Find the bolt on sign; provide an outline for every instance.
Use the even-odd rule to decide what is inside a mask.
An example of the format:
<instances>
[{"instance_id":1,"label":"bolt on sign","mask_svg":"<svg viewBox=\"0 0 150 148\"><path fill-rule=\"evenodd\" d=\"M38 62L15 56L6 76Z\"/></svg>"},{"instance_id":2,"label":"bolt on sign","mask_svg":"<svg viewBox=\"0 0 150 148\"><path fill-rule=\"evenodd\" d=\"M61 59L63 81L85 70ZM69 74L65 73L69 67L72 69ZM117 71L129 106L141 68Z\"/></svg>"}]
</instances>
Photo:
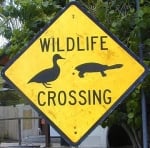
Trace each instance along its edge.
<instances>
[{"instance_id":1,"label":"bolt on sign","mask_svg":"<svg viewBox=\"0 0 150 148\"><path fill-rule=\"evenodd\" d=\"M147 69L139 59L100 23L93 17L77 2L71 2L33 39L25 49L14 58L9 63L2 72L3 77L31 102L31 105L35 107L55 128L70 144L75 145L79 144L91 131L109 115L112 111L143 79L147 73Z\"/></svg>"}]
</instances>

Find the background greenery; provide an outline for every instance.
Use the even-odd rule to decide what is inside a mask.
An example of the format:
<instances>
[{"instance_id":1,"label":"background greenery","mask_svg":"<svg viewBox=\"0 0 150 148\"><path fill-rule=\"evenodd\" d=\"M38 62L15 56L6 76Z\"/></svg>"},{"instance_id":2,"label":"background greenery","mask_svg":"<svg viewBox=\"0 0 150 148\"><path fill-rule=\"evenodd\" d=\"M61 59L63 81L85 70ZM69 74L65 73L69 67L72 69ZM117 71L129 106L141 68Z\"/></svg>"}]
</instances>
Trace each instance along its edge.
<instances>
[{"instance_id":1,"label":"background greenery","mask_svg":"<svg viewBox=\"0 0 150 148\"><path fill-rule=\"evenodd\" d=\"M78 0L83 6L87 8L90 13L95 16L98 20L124 43L131 50L137 55L142 57L146 65L150 66L150 4L150 0L140 0L140 8L137 12L136 0ZM11 0L6 6L5 0L0 0L1 5L0 8L0 34L8 40L8 44L0 48L0 55L7 54L11 58L19 52L22 48L26 46L31 39L51 20L59 10L63 8L70 0ZM118 124L123 126L127 131L130 136L135 147L141 147L141 117L141 95L140 91L142 87L147 96L149 96L150 84L150 77L148 76L145 81L132 92L124 102L118 106L116 110L103 122L103 126L111 126L114 124ZM0 101L9 97L2 93L0 93ZM143 54L139 53L139 48L142 48Z\"/></svg>"}]
</instances>

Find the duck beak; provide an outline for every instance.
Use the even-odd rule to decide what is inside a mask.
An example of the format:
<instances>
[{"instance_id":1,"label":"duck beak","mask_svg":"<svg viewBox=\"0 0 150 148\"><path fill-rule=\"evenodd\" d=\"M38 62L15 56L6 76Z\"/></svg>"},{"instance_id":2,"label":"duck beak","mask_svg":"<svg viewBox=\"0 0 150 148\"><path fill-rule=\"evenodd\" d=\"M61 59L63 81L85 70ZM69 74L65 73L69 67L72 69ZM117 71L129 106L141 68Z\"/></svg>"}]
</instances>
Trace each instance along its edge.
<instances>
[{"instance_id":1,"label":"duck beak","mask_svg":"<svg viewBox=\"0 0 150 148\"><path fill-rule=\"evenodd\" d=\"M61 57L60 59L66 59L62 57Z\"/></svg>"}]
</instances>

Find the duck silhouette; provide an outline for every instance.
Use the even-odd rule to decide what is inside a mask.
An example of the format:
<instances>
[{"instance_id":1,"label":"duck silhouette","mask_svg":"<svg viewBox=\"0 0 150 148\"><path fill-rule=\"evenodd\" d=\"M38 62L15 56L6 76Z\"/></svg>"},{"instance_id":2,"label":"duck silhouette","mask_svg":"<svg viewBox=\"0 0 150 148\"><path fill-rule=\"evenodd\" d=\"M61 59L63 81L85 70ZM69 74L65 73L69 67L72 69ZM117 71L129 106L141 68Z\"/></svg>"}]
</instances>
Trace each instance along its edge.
<instances>
[{"instance_id":1,"label":"duck silhouette","mask_svg":"<svg viewBox=\"0 0 150 148\"><path fill-rule=\"evenodd\" d=\"M57 65L57 60L61 59L65 59L58 54L55 54L53 57L53 66L51 68L45 69L36 74L33 78L30 79L28 83L34 82L38 83L42 83L46 88L52 88L49 86L47 86L52 84L47 83L53 81L57 79L60 73L60 68L58 64Z\"/></svg>"}]
</instances>

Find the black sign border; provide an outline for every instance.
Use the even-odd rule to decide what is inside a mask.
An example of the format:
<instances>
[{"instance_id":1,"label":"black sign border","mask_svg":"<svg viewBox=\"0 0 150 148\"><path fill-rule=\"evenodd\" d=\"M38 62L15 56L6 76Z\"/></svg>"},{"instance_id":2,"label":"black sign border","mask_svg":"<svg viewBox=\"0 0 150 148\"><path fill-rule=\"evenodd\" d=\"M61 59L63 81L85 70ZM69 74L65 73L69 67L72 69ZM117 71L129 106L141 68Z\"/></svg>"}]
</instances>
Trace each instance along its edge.
<instances>
[{"instance_id":1,"label":"black sign border","mask_svg":"<svg viewBox=\"0 0 150 148\"><path fill-rule=\"evenodd\" d=\"M110 32L108 31L106 27L99 22L99 20L98 20L89 13L87 9L78 2L74 1L73 1L68 4L67 4L65 8L59 11L51 21L40 31L37 34L28 44L28 45L23 48L22 51L18 51L20 52L13 57L2 70L1 74L2 76L8 83L10 85L28 101L33 108L37 111L46 119L49 124L53 126L60 135L71 145L75 146L80 144L96 127L104 121L115 108L123 101L124 101L127 96L141 83L148 74L149 72L148 68L139 57L138 57L130 50L115 36ZM107 34L117 43L125 50L126 50L128 54L134 58L138 63L142 65L145 69L144 73L132 84L114 104L104 115L105 116L100 117L97 121L85 134L78 142L74 143L66 134L52 122L41 110L35 106L25 94L14 84L9 79L5 74L5 72L16 60L17 59L35 42L39 36L47 30L63 13L72 5L74 5L79 9L91 20L100 28Z\"/></svg>"}]
</instances>

